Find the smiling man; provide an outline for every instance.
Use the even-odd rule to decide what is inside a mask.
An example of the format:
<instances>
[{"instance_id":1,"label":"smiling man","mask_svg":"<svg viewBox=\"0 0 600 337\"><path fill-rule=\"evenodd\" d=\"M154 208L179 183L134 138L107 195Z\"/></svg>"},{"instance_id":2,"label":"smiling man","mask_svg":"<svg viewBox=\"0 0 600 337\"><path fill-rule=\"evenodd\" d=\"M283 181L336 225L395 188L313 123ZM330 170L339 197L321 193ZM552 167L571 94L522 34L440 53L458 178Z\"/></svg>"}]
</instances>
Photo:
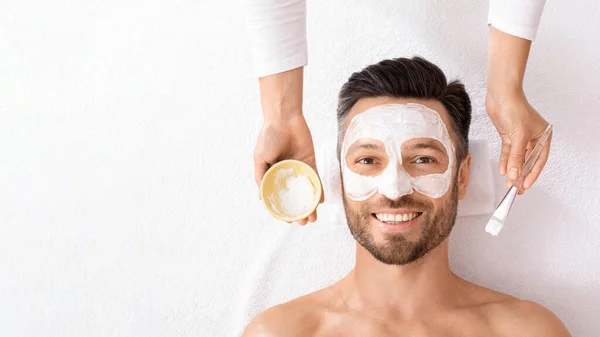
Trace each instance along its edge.
<instances>
[{"instance_id":1,"label":"smiling man","mask_svg":"<svg viewBox=\"0 0 600 337\"><path fill-rule=\"evenodd\" d=\"M244 336L527 336L561 337L570 336L561 321L552 313L539 305L487 289L461 279L450 270L448 259L448 238L456 219L458 201L467 194L471 158L468 152L468 136L471 117L470 100L462 84L458 82L447 83L446 77L437 66L421 58L400 58L381 62L354 73L341 89L338 108L339 139L338 152L342 176L344 205L349 228L357 243L355 268L344 278L332 286L269 309L255 318L246 329Z\"/></svg>"}]
</instances>

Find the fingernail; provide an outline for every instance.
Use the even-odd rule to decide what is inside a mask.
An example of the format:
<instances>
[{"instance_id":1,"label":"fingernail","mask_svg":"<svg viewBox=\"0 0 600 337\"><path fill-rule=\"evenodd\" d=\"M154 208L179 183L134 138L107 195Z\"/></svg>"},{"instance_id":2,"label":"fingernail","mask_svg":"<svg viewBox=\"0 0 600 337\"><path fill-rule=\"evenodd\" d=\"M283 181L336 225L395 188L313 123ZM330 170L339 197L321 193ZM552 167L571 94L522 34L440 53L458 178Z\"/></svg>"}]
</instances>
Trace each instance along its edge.
<instances>
[{"instance_id":1,"label":"fingernail","mask_svg":"<svg viewBox=\"0 0 600 337\"><path fill-rule=\"evenodd\" d=\"M512 180L516 180L518 176L518 172L517 168L511 168L509 172L509 178Z\"/></svg>"}]
</instances>

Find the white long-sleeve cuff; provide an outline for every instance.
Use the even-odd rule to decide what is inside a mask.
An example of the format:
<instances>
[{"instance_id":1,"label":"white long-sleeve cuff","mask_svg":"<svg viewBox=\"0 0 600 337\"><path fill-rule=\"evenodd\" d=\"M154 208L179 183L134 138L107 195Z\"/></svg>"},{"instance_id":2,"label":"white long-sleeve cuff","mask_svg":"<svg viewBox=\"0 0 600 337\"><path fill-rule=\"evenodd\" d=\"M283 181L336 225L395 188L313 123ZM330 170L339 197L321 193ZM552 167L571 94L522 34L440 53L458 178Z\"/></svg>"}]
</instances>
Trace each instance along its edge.
<instances>
[{"instance_id":1,"label":"white long-sleeve cuff","mask_svg":"<svg viewBox=\"0 0 600 337\"><path fill-rule=\"evenodd\" d=\"M308 58L306 44L305 47L300 50L294 52L290 52L291 55L287 56L272 56L256 55L261 53L262 51L255 52L254 69L255 75L258 77L262 77L279 73L305 66L308 64Z\"/></svg>"},{"instance_id":2,"label":"white long-sleeve cuff","mask_svg":"<svg viewBox=\"0 0 600 337\"><path fill-rule=\"evenodd\" d=\"M536 37L542 14L545 3L545 0L490 0L488 18L488 23L500 30L506 33L519 37L533 41Z\"/></svg>"},{"instance_id":3,"label":"white long-sleeve cuff","mask_svg":"<svg viewBox=\"0 0 600 337\"><path fill-rule=\"evenodd\" d=\"M305 0L245 0L247 29L253 53L255 74L259 77L266 76L305 66L308 61L306 34L306 5Z\"/></svg>"}]
</instances>

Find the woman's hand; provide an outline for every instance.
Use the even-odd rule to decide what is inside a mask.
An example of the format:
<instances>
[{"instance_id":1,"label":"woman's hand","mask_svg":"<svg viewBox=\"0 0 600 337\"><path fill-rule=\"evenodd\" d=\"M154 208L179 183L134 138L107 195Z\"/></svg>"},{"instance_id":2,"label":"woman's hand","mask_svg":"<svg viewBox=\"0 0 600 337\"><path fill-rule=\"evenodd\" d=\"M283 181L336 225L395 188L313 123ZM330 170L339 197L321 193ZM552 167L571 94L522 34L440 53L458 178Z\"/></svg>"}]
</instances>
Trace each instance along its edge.
<instances>
[{"instance_id":1,"label":"woman's hand","mask_svg":"<svg viewBox=\"0 0 600 337\"><path fill-rule=\"evenodd\" d=\"M490 26L488 66L488 82L486 102L486 109L502 140L502 148L498 167L500 174L504 175L508 174L507 187L511 186L521 173L528 151L532 149L544 132L549 123L528 103L523 90L523 80L531 44L529 40L508 34ZM549 156L551 136L545 145L532 170L525 179L519 193L523 194L524 190L530 188L539 176Z\"/></svg>"},{"instance_id":2,"label":"woman's hand","mask_svg":"<svg viewBox=\"0 0 600 337\"><path fill-rule=\"evenodd\" d=\"M315 160L314 147L311 134L302 112L303 68L297 68L292 70L260 78L261 101L263 112L263 125L256 144L254 154L255 180L259 188L264 175L269 167L281 160L292 159L302 161L309 165L318 173ZM317 218L316 210L308 217L297 222L303 226L308 222L314 222ZM321 203L324 199L324 195L322 194Z\"/></svg>"},{"instance_id":3,"label":"woman's hand","mask_svg":"<svg viewBox=\"0 0 600 337\"><path fill-rule=\"evenodd\" d=\"M508 174L507 187L511 186L520 175L527 155L533 148L548 126L548 122L529 104L522 90L499 98L489 93L486 99L486 106L488 113L502 140L502 145L498 168L502 175ZM518 193L522 194L525 190L530 188L539 176L549 156L551 136L544 145L543 149L532 169L525 179L522 187Z\"/></svg>"},{"instance_id":4,"label":"woman's hand","mask_svg":"<svg viewBox=\"0 0 600 337\"><path fill-rule=\"evenodd\" d=\"M270 166L281 160L288 159L293 159L301 161L309 165L317 172L314 149L311 133L303 115L299 115L285 120L269 121L264 124L259 135L254 152L255 178L257 184L259 187L265 173ZM307 218L303 219L298 222L300 225L304 225L308 222L314 222L317 218L316 210Z\"/></svg>"}]
</instances>

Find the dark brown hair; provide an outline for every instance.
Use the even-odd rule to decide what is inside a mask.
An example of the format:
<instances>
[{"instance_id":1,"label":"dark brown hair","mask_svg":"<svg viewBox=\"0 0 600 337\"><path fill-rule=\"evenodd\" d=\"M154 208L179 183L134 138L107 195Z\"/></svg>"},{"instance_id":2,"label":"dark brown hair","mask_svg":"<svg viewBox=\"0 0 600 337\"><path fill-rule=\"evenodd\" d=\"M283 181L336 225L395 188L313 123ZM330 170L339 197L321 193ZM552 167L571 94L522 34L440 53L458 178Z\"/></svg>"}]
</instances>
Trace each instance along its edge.
<instances>
[{"instance_id":1,"label":"dark brown hair","mask_svg":"<svg viewBox=\"0 0 600 337\"><path fill-rule=\"evenodd\" d=\"M468 137L471 119L471 103L464 86L459 80L448 83L446 77L439 67L420 57L413 57L412 59L400 58L385 60L354 73L350 77L340 90L337 112L337 116L339 131L343 130L343 125L345 117L353 106L362 98L381 97L427 99L435 99L442 103L450 116L451 124L450 136L454 138L456 145L456 156L459 164L468 154Z\"/></svg>"}]
</instances>

